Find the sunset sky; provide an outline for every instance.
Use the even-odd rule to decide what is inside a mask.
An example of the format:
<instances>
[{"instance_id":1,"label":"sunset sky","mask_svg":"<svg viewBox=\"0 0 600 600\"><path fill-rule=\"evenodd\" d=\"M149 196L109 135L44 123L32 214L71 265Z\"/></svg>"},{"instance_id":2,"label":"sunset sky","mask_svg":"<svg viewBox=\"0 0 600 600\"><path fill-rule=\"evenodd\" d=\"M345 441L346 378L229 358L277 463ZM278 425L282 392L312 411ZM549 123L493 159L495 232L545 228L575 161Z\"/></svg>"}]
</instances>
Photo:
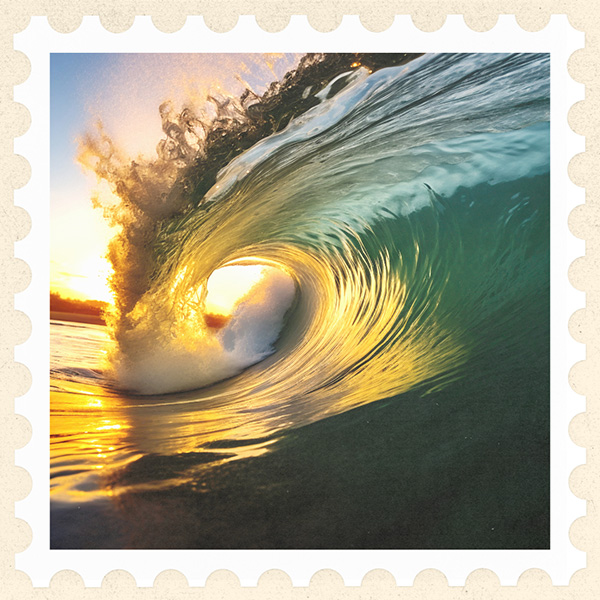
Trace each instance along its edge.
<instances>
[{"instance_id":1,"label":"sunset sky","mask_svg":"<svg viewBox=\"0 0 600 600\"><path fill-rule=\"evenodd\" d=\"M100 211L92 209L91 196L99 187L95 175L83 171L76 161L78 139L100 119L113 141L133 158L141 153L148 157L156 156L155 146L163 136L158 108L165 100L173 101L175 108L205 98L207 91L238 94L245 89L237 74L257 93L262 93L270 82L280 77L298 61L300 55L183 54L51 54L51 290L67 297L111 301L111 295L106 280L111 268L104 257L111 232ZM105 185L100 193L111 193Z\"/></svg>"}]
</instances>

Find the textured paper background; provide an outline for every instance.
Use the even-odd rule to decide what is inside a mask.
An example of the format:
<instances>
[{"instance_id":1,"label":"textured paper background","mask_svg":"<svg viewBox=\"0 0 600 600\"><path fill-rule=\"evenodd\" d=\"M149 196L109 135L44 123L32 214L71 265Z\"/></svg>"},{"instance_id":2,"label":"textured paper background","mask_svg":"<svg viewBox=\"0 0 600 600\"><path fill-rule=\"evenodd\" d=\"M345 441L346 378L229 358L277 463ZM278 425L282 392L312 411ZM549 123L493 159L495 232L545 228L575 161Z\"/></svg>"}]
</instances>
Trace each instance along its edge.
<instances>
[{"instance_id":1,"label":"textured paper background","mask_svg":"<svg viewBox=\"0 0 600 600\"><path fill-rule=\"evenodd\" d=\"M224 3L186 1L167 3L162 0L80 1L3 0L0 22L0 326L0 593L3 598L75 599L100 598L212 599L239 598L304 598L508 599L517 598L589 600L600 598L600 522L594 502L599 496L600 477L596 439L600 438L599 398L600 382L600 225L598 117L600 110L598 83L600 72L600 5L594 0L571 1L457 0L444 2L428 0L328 1L241 0ZM32 485L28 473L14 466L14 450L26 444L31 434L27 420L14 414L14 399L29 388L30 376L25 366L14 363L13 347L28 338L31 326L27 316L14 310L13 294L27 288L30 276L28 265L14 258L13 243L26 236L31 225L27 212L13 206L13 190L23 186L29 178L29 164L21 157L13 155L13 138L23 134L29 127L30 117L26 108L13 102L13 87L28 77L29 65L26 56L13 50L12 35L26 27L31 15L47 15L52 26L60 32L76 30L83 15L99 15L104 26L113 33L127 30L136 15L151 15L156 26L167 33L181 28L187 14L202 14L213 31L231 30L240 14L254 14L264 30L277 31L285 27L291 14L307 14L312 27L324 32L336 28L344 14L360 14L363 25L376 32L390 25L395 14L411 14L416 25L427 32L441 27L447 14L463 14L469 27L482 32L494 26L498 14L516 14L519 24L528 31L543 28L551 13L568 14L572 26L586 33L586 48L573 54L568 65L572 78L586 85L586 99L570 109L569 123L575 132L586 136L586 152L573 158L568 173L575 184L586 187L586 203L573 210L568 223L574 235L586 239L586 255L572 263L569 274L572 285L586 292L586 307L571 316L570 333L577 341L587 344L587 361L572 366L570 382L575 391L587 396L587 413L576 416L569 427L574 442L587 448L587 464L576 469L571 476L571 489L577 496L587 499L587 516L573 523L570 536L575 546L587 553L587 568L574 574L568 587L554 587L544 571L530 569L521 576L517 587L501 587L495 573L478 569L468 577L465 587L449 587L443 573L425 570L416 579L412 588L398 588L393 577L384 571L372 571L364 578L362 587L345 588L341 577L331 570L315 573L308 588L292 588L289 577L281 571L269 571L261 577L258 588L241 588L235 575L224 570L211 574L205 588L190 588L181 574L171 571L158 575L153 588L137 588L133 577L121 570L107 574L101 588L85 588L77 573L64 571L55 575L49 588L33 588L28 576L14 570L14 554L26 548L32 536L28 524L14 518L14 503L27 495Z\"/></svg>"}]
</instances>

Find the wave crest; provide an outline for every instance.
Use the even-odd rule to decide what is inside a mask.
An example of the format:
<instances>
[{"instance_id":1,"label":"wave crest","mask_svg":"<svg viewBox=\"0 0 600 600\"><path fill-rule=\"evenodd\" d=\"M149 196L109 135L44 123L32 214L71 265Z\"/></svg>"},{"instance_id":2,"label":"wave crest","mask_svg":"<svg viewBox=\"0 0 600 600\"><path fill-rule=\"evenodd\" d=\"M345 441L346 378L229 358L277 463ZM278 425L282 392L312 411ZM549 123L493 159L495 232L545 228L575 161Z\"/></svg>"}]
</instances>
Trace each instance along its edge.
<instances>
[{"instance_id":1,"label":"wave crest","mask_svg":"<svg viewBox=\"0 0 600 600\"><path fill-rule=\"evenodd\" d=\"M219 126L210 130L191 111L176 118L168 105L161 108L166 137L155 164L127 164L106 145L87 143L96 159L103 147L109 148L93 167L100 176L112 180L121 200L117 213L122 230L110 247L118 303L112 325L117 347L112 356L112 371L124 386L149 395L201 387L229 377L227 384L196 392L191 401L209 396L245 423L255 411L263 411L261 426L268 430L304 423L411 390L429 391L463 375L475 365L482 342L500 352L527 353L545 329L534 326L528 302L548 283L548 59L539 55L431 55L400 66L351 72L338 86L330 77L309 95L328 89L311 107L259 141L252 137L266 117L246 96L233 106L226 129L240 142L223 155L209 141ZM229 324L214 333L205 318L206 285L213 270L248 258L277 268L238 307ZM249 149L232 160L243 144L251 142Z\"/></svg>"}]
</instances>

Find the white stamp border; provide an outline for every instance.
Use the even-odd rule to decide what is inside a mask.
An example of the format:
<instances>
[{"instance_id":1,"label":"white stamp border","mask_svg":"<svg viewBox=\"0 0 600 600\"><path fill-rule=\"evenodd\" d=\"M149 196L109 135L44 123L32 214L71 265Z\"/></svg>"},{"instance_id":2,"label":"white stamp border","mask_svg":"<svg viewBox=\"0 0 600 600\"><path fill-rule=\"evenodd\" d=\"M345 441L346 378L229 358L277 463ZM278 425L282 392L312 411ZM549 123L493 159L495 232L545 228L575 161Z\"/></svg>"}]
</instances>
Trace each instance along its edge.
<instances>
[{"instance_id":1,"label":"white stamp border","mask_svg":"<svg viewBox=\"0 0 600 600\"><path fill-rule=\"evenodd\" d=\"M585 553L575 548L568 537L571 524L585 513L585 502L574 497L567 484L573 468L585 462L585 452L570 440L567 428L572 418L584 409L586 402L569 387L568 378L572 365L585 358L584 347L573 340L568 333L568 317L585 304L583 295L569 285L567 275L570 264L584 253L584 244L569 232L567 221L572 210L585 201L584 191L573 184L566 173L569 160L584 149L584 139L571 131L566 120L570 107L583 97L583 86L574 82L567 72L567 61L574 51L584 46L584 34L571 28L565 15L552 15L547 26L536 33L523 30L512 15L501 15L493 29L479 34L468 27L460 15L450 15L440 30L428 34L418 29L409 16L398 16L387 30L375 34L365 29L357 16L345 16L339 28L324 34L313 29L305 17L295 16L284 30L274 34L264 31L252 16L240 17L236 26L228 33L214 33L200 17L189 17L181 30L167 35L155 28L150 17L137 17L130 30L116 35L105 30L97 17L85 17L75 32L64 34L54 31L45 17L33 17L28 28L14 38L15 47L29 58L32 73L23 84L15 88L14 98L29 109L33 122L25 135L15 139L14 150L29 161L33 173L27 185L15 193L15 204L28 210L33 224L29 236L15 246L15 255L28 263L33 275L28 289L15 297L15 307L27 314L33 324L30 339L15 348L15 360L28 366L33 382L29 392L16 401L16 411L29 419L34 432L31 440L16 456L16 463L29 471L33 481L32 493L16 505L16 516L26 521L34 532L30 546L16 556L16 567L29 575L35 586L47 586L53 574L63 569L77 570L87 586L99 586L105 574L115 569L126 569L142 587L151 586L159 572L172 568L184 574L191 586L204 585L211 572L221 569L233 570L243 586L254 586L265 571L275 568L286 572L295 586L306 586L316 571L334 568L348 586L359 586L365 575L374 569L384 569L393 575L398 585L409 586L422 569L436 569L444 573L450 586L463 585L471 571L484 568L494 571L503 585L515 585L522 572L535 567L549 574L554 585L566 585L574 572L587 566ZM326 51L493 52L497 51L551 52L551 329L551 550L283 550L49 550L49 406L48 363L49 327L46 301L49 287L49 67L50 52L106 52L209 52Z\"/></svg>"}]
</instances>

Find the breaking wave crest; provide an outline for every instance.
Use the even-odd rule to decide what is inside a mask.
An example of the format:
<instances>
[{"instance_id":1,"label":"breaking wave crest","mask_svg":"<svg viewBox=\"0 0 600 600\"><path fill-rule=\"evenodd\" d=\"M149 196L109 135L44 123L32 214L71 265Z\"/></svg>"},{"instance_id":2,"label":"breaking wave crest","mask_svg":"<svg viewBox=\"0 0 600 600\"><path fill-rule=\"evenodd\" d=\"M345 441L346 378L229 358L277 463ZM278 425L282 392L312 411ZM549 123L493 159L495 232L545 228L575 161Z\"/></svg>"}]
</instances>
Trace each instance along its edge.
<instances>
[{"instance_id":1,"label":"breaking wave crest","mask_svg":"<svg viewBox=\"0 0 600 600\"><path fill-rule=\"evenodd\" d=\"M110 183L118 201L100 206L119 231L109 249L116 305L109 322L116 345L110 356L110 373L122 387L141 394L166 394L214 385L193 397L212 395L238 415L262 410L269 429L303 423L412 390L432 391L475 370L482 346L526 358L546 330L539 323L547 317L549 188L549 61L546 55L441 55L401 55L375 59L348 57L331 67L329 55L309 55L295 71L261 97L249 92L239 99L210 97L211 118L188 106L177 114L168 103L159 108L166 137L158 144L158 159L132 161L120 153L102 129L82 140L80 161ZM262 274L221 321L212 320L206 305L210 275L228 265L263 265Z\"/></svg>"}]
</instances>

